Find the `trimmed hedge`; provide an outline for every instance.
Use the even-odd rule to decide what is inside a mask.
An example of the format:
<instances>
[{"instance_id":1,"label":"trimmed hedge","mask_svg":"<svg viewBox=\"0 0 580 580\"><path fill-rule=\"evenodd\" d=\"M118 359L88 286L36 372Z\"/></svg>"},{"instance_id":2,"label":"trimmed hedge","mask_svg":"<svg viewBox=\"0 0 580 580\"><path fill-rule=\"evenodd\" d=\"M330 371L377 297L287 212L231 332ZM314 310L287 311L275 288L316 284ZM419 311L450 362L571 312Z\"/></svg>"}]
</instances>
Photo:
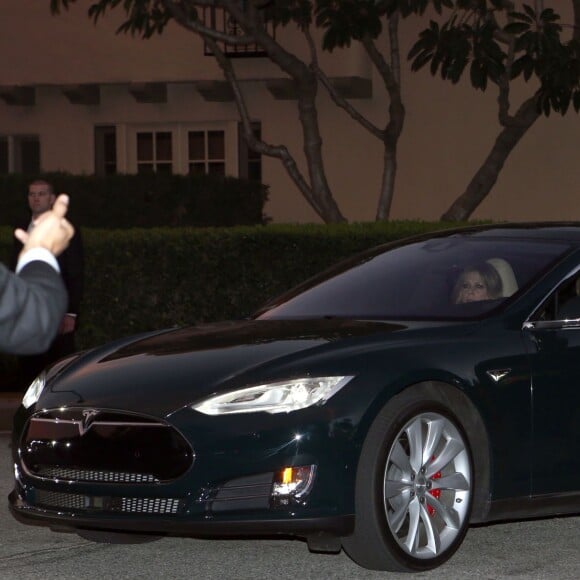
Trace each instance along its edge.
<instances>
[{"instance_id":1,"label":"trimmed hedge","mask_svg":"<svg viewBox=\"0 0 580 580\"><path fill-rule=\"evenodd\" d=\"M244 317L250 314L266 301L278 295L343 258L376 245L410 236L461 225L457 223L400 222L329 225L278 225L226 228L168 228L109 230L83 228L86 265L85 295L82 307L77 342L78 349L85 349L122 336L159 328ZM13 391L17 382L18 370L17 357L0 354L0 390ZM0 261L7 262L12 244L12 228L0 226Z\"/></svg>"},{"instance_id":2,"label":"trimmed hedge","mask_svg":"<svg viewBox=\"0 0 580 580\"><path fill-rule=\"evenodd\" d=\"M165 228L118 230L96 230L83 228L86 264L85 296L81 312L78 347L85 348L125 335L151 329L247 316L267 300L283 292L341 259L375 245L409 236L459 225L459 223L400 222L352 224L348 225L279 225L227 228ZM0 228L0 258L6 261L11 241L10 228Z\"/></svg>"},{"instance_id":3,"label":"trimmed hedge","mask_svg":"<svg viewBox=\"0 0 580 580\"><path fill-rule=\"evenodd\" d=\"M234 178L207 175L191 176L154 174L140 175L123 175L119 174L107 176L75 175L64 173L49 173L39 177L52 183L56 192L67 192L71 197L70 217L72 222L88 228L113 228L183 226L203 227L265 224L268 220L263 211L268 195L268 187L258 182ZM33 180L28 176L12 174L0 177L0 223L4 225L19 224L26 215L27 206L26 195L28 184Z\"/></svg>"}]
</instances>

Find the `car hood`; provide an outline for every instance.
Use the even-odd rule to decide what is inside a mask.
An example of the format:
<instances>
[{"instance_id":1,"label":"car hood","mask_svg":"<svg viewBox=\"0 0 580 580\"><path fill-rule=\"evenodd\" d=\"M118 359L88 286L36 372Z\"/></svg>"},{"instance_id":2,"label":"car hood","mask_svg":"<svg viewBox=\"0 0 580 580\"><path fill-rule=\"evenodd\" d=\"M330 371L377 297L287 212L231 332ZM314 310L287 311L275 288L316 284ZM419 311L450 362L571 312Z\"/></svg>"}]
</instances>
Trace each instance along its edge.
<instances>
[{"instance_id":1,"label":"car hood","mask_svg":"<svg viewBox=\"0 0 580 580\"><path fill-rule=\"evenodd\" d=\"M321 320L251 320L210 324L164 331L121 340L83 353L51 377L38 405L43 408L78 405L127 410L158 416L166 416L192 402L216 392L239 387L259 379L261 370L268 369L272 376L272 368L289 367L298 358L312 357L324 350L379 334L388 336L429 324L403 324L380 321L357 321L337 319ZM282 375L275 378L281 380L286 378Z\"/></svg>"}]
</instances>

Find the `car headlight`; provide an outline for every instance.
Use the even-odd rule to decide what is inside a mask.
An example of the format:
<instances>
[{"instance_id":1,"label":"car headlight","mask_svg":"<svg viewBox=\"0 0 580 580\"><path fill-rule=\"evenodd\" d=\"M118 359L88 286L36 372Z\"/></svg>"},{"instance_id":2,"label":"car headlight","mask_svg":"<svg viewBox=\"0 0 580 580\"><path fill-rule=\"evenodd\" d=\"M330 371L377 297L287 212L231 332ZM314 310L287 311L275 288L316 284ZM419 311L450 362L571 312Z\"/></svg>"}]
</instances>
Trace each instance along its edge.
<instances>
[{"instance_id":1,"label":"car headlight","mask_svg":"<svg viewBox=\"0 0 580 580\"><path fill-rule=\"evenodd\" d=\"M286 413L309 407L316 404L323 404L351 380L353 376L333 376L329 377L310 377L272 383L249 387L237 390L224 394L212 396L191 406L195 410L208 415L223 415L227 414L260 412L275 413Z\"/></svg>"},{"instance_id":2,"label":"car headlight","mask_svg":"<svg viewBox=\"0 0 580 580\"><path fill-rule=\"evenodd\" d=\"M27 389L22 401L22 405L27 409L38 401L47 382L51 381L58 373L74 360L76 360L82 353L78 352L61 359L45 368L34 380Z\"/></svg>"},{"instance_id":3,"label":"car headlight","mask_svg":"<svg viewBox=\"0 0 580 580\"><path fill-rule=\"evenodd\" d=\"M22 405L27 409L38 401L46 383L46 372L42 371L34 380L30 385L27 390L22 400Z\"/></svg>"}]
</instances>

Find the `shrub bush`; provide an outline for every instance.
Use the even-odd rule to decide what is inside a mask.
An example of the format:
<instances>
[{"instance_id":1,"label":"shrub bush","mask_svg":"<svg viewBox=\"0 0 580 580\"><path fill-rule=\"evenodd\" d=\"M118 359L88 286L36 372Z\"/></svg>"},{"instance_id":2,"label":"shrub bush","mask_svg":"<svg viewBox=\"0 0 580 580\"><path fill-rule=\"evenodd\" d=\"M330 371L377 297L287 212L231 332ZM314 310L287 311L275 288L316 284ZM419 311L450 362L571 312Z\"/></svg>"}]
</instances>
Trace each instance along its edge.
<instances>
[{"instance_id":1,"label":"shrub bush","mask_svg":"<svg viewBox=\"0 0 580 580\"><path fill-rule=\"evenodd\" d=\"M278 225L226 228L162 228L117 230L83 229L86 265L85 296L82 304L77 344L81 350L122 336L159 328L244 317L249 315L267 300L276 296L342 259L372 246L414 235L458 225L407 221L401 222L352 224L348 225ZM7 227L0 227L0 259L6 263L11 245L12 231ZM14 357L0 356L0 375L7 376L14 368ZM0 384L0 389L9 390L9 386Z\"/></svg>"},{"instance_id":2,"label":"shrub bush","mask_svg":"<svg viewBox=\"0 0 580 580\"><path fill-rule=\"evenodd\" d=\"M116 230L83 229L86 265L85 295L81 311L80 346L86 347L130 333L177 324L186 324L247 316L265 301L283 292L343 258L378 244L445 227L444 223L408 222L327 225L274 225L254 227L219 228L163 228ZM11 242L10 228L0 228L0 256L6 262Z\"/></svg>"},{"instance_id":3,"label":"shrub bush","mask_svg":"<svg viewBox=\"0 0 580 580\"><path fill-rule=\"evenodd\" d=\"M72 221L88 228L129 228L134 227L187 226L203 227L265 224L267 220L263 210L268 194L267 186L257 182L229 177L168 175L159 174L95 176L52 173L39 176L53 184L55 192L67 192L71 197L70 217ZM11 225L20 223L27 210L26 193L31 177L14 174L0 177L0 224Z\"/></svg>"}]
</instances>

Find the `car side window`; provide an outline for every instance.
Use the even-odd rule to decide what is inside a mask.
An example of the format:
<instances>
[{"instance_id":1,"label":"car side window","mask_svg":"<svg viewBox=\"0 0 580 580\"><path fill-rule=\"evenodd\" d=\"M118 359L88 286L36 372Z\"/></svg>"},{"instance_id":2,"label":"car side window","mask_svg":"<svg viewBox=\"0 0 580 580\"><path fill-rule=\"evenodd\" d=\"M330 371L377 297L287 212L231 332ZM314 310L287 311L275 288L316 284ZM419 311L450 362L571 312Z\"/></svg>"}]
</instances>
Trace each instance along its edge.
<instances>
[{"instance_id":1,"label":"car side window","mask_svg":"<svg viewBox=\"0 0 580 580\"><path fill-rule=\"evenodd\" d=\"M580 273L567 280L547 299L535 318L541 321L552 321L580 319Z\"/></svg>"}]
</instances>

